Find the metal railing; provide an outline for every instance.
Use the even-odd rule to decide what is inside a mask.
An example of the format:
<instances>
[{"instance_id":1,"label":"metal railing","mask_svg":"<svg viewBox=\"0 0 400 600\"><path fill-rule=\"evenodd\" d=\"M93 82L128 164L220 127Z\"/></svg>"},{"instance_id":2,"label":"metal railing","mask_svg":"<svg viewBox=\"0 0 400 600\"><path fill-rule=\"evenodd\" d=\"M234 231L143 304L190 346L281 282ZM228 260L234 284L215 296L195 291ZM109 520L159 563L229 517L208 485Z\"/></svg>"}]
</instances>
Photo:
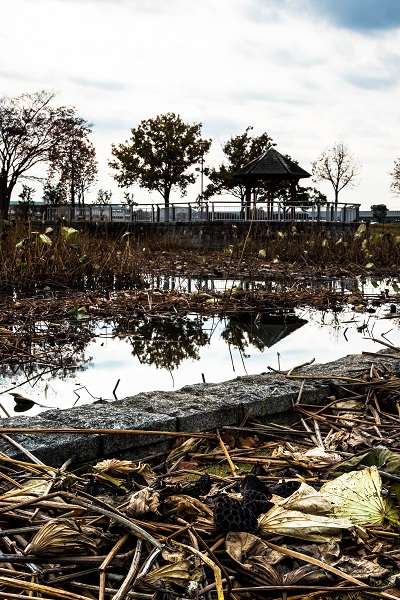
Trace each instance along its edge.
<instances>
[{"instance_id":1,"label":"metal railing","mask_svg":"<svg viewBox=\"0 0 400 600\"><path fill-rule=\"evenodd\" d=\"M64 205L56 206L44 205L40 207L41 218L48 221L64 220L69 222L74 221L122 223L127 222L146 222L150 223L173 222L233 221L295 222L293 221L312 222L319 221L349 223L359 221L359 205L346 203L328 203L322 206L315 204L304 206L288 206L281 202L275 202L267 204L258 204L254 206L245 206L238 202L220 202L207 202L200 206L196 203L172 203L167 208L161 204L146 204L135 206L128 206L120 204L99 205L93 204L82 205L78 206Z\"/></svg>"}]
</instances>

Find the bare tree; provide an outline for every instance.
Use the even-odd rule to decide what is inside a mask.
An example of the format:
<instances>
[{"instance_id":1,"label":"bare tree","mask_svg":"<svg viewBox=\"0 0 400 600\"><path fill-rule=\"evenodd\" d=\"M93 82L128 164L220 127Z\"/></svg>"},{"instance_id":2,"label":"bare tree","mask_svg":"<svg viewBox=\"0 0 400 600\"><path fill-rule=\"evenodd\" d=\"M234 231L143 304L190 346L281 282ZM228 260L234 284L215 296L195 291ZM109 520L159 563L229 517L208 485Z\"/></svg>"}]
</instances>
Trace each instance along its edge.
<instances>
[{"instance_id":1,"label":"bare tree","mask_svg":"<svg viewBox=\"0 0 400 600\"><path fill-rule=\"evenodd\" d=\"M392 176L393 180L391 186L391 190L396 194L400 194L400 158L395 161L393 172L392 170L389 174Z\"/></svg>"},{"instance_id":2,"label":"bare tree","mask_svg":"<svg viewBox=\"0 0 400 600\"><path fill-rule=\"evenodd\" d=\"M49 105L56 95L51 92L42 91L30 94L23 94L17 97L0 97L0 217L7 218L12 193L18 181L28 177L27 172L40 163L49 163L55 159L57 150L61 150L73 135L76 128L82 127L82 120L75 117L75 109L71 107L62 107L54 108Z\"/></svg>"},{"instance_id":3,"label":"bare tree","mask_svg":"<svg viewBox=\"0 0 400 600\"><path fill-rule=\"evenodd\" d=\"M319 182L323 180L330 182L334 190L335 204L338 203L339 192L347 186L354 187L358 185L357 177L359 173L360 166L356 161L350 152L348 146L342 141L338 141L329 149L324 151L312 165L312 174L315 182Z\"/></svg>"}]
</instances>

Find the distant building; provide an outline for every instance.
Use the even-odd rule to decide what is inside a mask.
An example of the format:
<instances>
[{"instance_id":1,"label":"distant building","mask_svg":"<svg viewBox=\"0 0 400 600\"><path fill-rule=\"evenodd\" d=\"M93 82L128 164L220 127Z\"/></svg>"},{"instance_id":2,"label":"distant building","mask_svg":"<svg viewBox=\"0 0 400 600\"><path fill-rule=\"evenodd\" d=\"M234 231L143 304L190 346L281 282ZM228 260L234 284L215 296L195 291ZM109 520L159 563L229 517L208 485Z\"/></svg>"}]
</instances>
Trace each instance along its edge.
<instances>
[{"instance_id":1,"label":"distant building","mask_svg":"<svg viewBox=\"0 0 400 600\"><path fill-rule=\"evenodd\" d=\"M400 210L388 210L386 215L385 222L400 222ZM360 210L359 213L359 220L362 221L370 221L374 220L373 217L372 211Z\"/></svg>"}]
</instances>

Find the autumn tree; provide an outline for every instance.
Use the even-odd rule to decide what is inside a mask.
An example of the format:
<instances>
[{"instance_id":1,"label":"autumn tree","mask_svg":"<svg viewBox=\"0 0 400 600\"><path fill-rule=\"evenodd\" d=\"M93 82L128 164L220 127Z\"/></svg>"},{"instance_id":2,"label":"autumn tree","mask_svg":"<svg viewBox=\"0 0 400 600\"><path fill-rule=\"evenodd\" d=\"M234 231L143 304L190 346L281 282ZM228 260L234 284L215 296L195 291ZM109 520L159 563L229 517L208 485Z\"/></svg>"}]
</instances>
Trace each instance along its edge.
<instances>
[{"instance_id":1,"label":"autumn tree","mask_svg":"<svg viewBox=\"0 0 400 600\"><path fill-rule=\"evenodd\" d=\"M393 179L391 184L391 188L394 193L396 194L400 194L400 158L395 161L393 172L392 170L389 174L391 175Z\"/></svg>"},{"instance_id":2,"label":"autumn tree","mask_svg":"<svg viewBox=\"0 0 400 600\"><path fill-rule=\"evenodd\" d=\"M99 189L97 194L96 203L96 204L105 205L111 205L112 191L108 190Z\"/></svg>"},{"instance_id":3,"label":"autumn tree","mask_svg":"<svg viewBox=\"0 0 400 600\"><path fill-rule=\"evenodd\" d=\"M19 218L27 219L31 214L32 210L34 206L34 202L33 198L36 192L36 189L25 184L23 184L22 189L18 197L19 197L18 206L17 206L14 214Z\"/></svg>"},{"instance_id":4,"label":"autumn tree","mask_svg":"<svg viewBox=\"0 0 400 600\"><path fill-rule=\"evenodd\" d=\"M374 220L378 221L379 223L383 223L387 216L388 209L386 205L384 204L378 204L376 205L371 205L372 216Z\"/></svg>"},{"instance_id":5,"label":"autumn tree","mask_svg":"<svg viewBox=\"0 0 400 600\"><path fill-rule=\"evenodd\" d=\"M184 123L180 116L173 113L168 113L149 120L143 120L136 129L131 130L131 138L125 143L118 146L112 145L112 154L115 158L108 164L117 171L114 176L120 187L128 187L135 184L149 191L157 191L163 198L165 207L169 207L171 191L175 188L179 190L182 195L186 195L188 186L195 182L195 175L189 170L194 164L198 163L211 146L211 141L201 139L201 123L191 125Z\"/></svg>"},{"instance_id":6,"label":"autumn tree","mask_svg":"<svg viewBox=\"0 0 400 600\"><path fill-rule=\"evenodd\" d=\"M91 125L81 118L72 117L63 119L62 127L65 129L65 142L59 147L54 147L50 154L50 162L49 173L50 177L54 178L58 177L59 181L67 192L67 199L72 205L79 204L84 204L85 194L97 180L97 166L96 153L93 145L89 138L91 131Z\"/></svg>"},{"instance_id":7,"label":"autumn tree","mask_svg":"<svg viewBox=\"0 0 400 600\"><path fill-rule=\"evenodd\" d=\"M204 194L205 198L209 198L215 195L225 194L230 194L244 202L245 194L245 183L233 175L245 165L265 152L271 147L276 145L270 136L266 133L256 136L251 134L253 127L249 126L244 133L230 138L222 147L226 160L217 168L212 167L204 170L211 183L207 187Z\"/></svg>"},{"instance_id":8,"label":"autumn tree","mask_svg":"<svg viewBox=\"0 0 400 600\"><path fill-rule=\"evenodd\" d=\"M62 182L58 181L48 178L43 185L43 200L45 204L54 205L58 205L63 204L67 202L67 194L65 186Z\"/></svg>"},{"instance_id":9,"label":"autumn tree","mask_svg":"<svg viewBox=\"0 0 400 600\"><path fill-rule=\"evenodd\" d=\"M360 167L354 158L346 144L342 141L338 141L329 149L324 151L312 165L312 174L315 182L326 181L330 182L334 190L334 199L336 205L338 202L339 192L346 187L354 187L358 185L357 178Z\"/></svg>"},{"instance_id":10,"label":"autumn tree","mask_svg":"<svg viewBox=\"0 0 400 600\"><path fill-rule=\"evenodd\" d=\"M59 107L55 108L50 105L56 94L45 91L41 91L30 94L23 94L17 97L0 97L0 214L1 218L7 218L12 193L17 183L23 178L32 178L32 169L37 166L54 160L57 152L61 151L64 146L74 134L76 128L81 127L81 119L75 118L75 109L71 107Z\"/></svg>"}]
</instances>

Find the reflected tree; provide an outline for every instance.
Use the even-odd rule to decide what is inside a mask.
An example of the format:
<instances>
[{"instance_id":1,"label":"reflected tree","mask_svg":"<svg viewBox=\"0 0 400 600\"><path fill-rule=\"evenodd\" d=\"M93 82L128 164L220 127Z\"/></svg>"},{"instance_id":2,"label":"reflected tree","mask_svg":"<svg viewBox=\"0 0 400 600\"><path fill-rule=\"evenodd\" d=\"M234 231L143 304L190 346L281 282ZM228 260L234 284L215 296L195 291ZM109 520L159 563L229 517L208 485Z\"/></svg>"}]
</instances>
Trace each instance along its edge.
<instances>
[{"instance_id":1,"label":"reflected tree","mask_svg":"<svg viewBox=\"0 0 400 600\"><path fill-rule=\"evenodd\" d=\"M118 336L127 336L129 342L132 346L132 354L138 357L140 363L154 366L160 369L174 370L186 359L199 360L199 348L209 343L209 336L203 329L202 319L189 320L183 317L172 319L147 319L134 321L125 319L120 320L114 332Z\"/></svg>"}]
</instances>

